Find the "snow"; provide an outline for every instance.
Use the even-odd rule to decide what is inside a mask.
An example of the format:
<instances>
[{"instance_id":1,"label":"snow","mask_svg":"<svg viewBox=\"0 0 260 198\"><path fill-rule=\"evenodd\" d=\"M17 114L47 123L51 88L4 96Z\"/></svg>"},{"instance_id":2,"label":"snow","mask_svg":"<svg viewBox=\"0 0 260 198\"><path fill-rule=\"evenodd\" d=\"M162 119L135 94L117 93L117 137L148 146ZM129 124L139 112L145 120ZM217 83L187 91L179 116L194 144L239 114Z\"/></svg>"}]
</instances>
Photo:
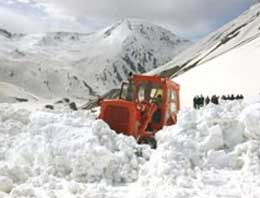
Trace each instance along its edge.
<instances>
[{"instance_id":1,"label":"snow","mask_svg":"<svg viewBox=\"0 0 260 198\"><path fill-rule=\"evenodd\" d=\"M234 20L225 25L218 30L210 34L173 58L173 60L162 66L147 73L150 74L159 74L170 77L180 85L181 105L184 106L192 106L193 98L198 95L211 96L216 95L220 96L234 94L235 96L238 94L242 94L247 98L251 98L256 95L260 94L260 90L258 84L260 83L259 76L260 71L258 63L259 62L260 50L259 46L260 42L259 32L260 12L260 5L258 2Z\"/></svg>"},{"instance_id":2,"label":"snow","mask_svg":"<svg viewBox=\"0 0 260 198\"><path fill-rule=\"evenodd\" d=\"M9 193L10 193L13 187L13 183L12 180L7 177L3 176L1 176L0 179L0 192Z\"/></svg>"},{"instance_id":3,"label":"snow","mask_svg":"<svg viewBox=\"0 0 260 198\"><path fill-rule=\"evenodd\" d=\"M246 127L245 135L249 138L255 139L259 139L260 137L260 127L259 123L260 115L260 104L258 103L259 104L249 105L249 107L243 111L240 117L240 121L241 119L244 123Z\"/></svg>"},{"instance_id":4,"label":"snow","mask_svg":"<svg viewBox=\"0 0 260 198\"><path fill-rule=\"evenodd\" d=\"M23 89L22 88L9 83L3 82L0 81L0 101L3 102L17 102L16 98L21 99L26 99L32 101L37 101L39 99L38 97L33 95L33 94L27 92Z\"/></svg>"},{"instance_id":5,"label":"snow","mask_svg":"<svg viewBox=\"0 0 260 198\"><path fill-rule=\"evenodd\" d=\"M196 197L259 197L260 151L259 121L260 117L260 97L256 95L255 99L242 101L224 102L220 105L211 104L199 110L195 110L188 108L183 108L178 116L178 124L166 127L156 135L158 146L157 150L151 150L147 145L138 145L133 138L117 134L113 131L102 120L96 120L94 115L87 111L51 111L22 109L10 104L0 104L0 197L7 197L113 197L138 197L142 198L155 197L181 197L185 198Z\"/></svg>"},{"instance_id":6,"label":"snow","mask_svg":"<svg viewBox=\"0 0 260 198\"><path fill-rule=\"evenodd\" d=\"M46 99L52 99L58 97L69 97L86 100L102 94L113 88L118 88L122 80L126 80L129 72L142 73L153 69L158 66L167 62L186 47L190 45L189 41L182 39L165 29L145 21L134 19L127 19L93 33L86 34L82 33L70 33L62 32L18 35L9 33L10 38L0 34L0 77L1 81L23 88L25 91Z\"/></svg>"},{"instance_id":7,"label":"snow","mask_svg":"<svg viewBox=\"0 0 260 198\"><path fill-rule=\"evenodd\" d=\"M260 103L248 105L242 102L229 102L219 106L213 105L208 106L199 111L189 110L182 111L179 116L182 120L173 127L166 128L157 134L158 148L152 153L151 158L143 167L141 171L140 178L142 184L152 191L153 197L254 197L260 197L259 187L260 181L258 177L260 172L259 165L259 139L253 139L245 136L246 133L253 134L259 131L259 113L259 109L251 107ZM258 120L258 123L252 123L249 127L245 119L247 111L252 117L248 120ZM193 118L191 122L189 118Z\"/></svg>"},{"instance_id":8,"label":"snow","mask_svg":"<svg viewBox=\"0 0 260 198\"><path fill-rule=\"evenodd\" d=\"M128 46L134 39L124 40L131 29L143 34L151 40L161 35L148 25L143 25L136 21L126 20L94 34L85 35L66 33L52 33L37 35L22 35L11 38L21 46L20 51L13 50L12 45L6 36L0 38L3 44L0 48L5 66L0 85L0 99L8 102L16 96L33 98L27 103L11 104L0 103L0 197L6 197L69 198L87 197L94 198L108 197L113 198L170 198L256 198L260 197L260 103L258 69L257 65L259 54L259 40L257 30L259 5L255 5L236 20L196 45L176 58L176 64L190 59L192 64L202 57L200 65L174 79L181 84L181 96L182 108L178 116L177 125L165 127L156 134L157 150L152 150L146 145L138 145L133 138L117 134L102 121L96 119L96 115L88 111L71 111L62 104L52 111L43 108L45 104L53 101L46 101L37 96L33 102L35 89L42 94L54 97L53 93L63 94L77 88L73 93L78 94L82 92L73 72L68 64L74 57L80 71L85 68L85 63L89 61L85 56L86 51L78 54L78 50L87 43L94 47L93 42L105 48L96 48L90 56L99 63L99 56L107 51L106 46L116 43L121 46ZM193 96L199 94L209 95L214 94L232 94L246 94L246 100L228 101L220 101L220 105L210 104L199 110L188 108ZM47 70L31 70L31 62L25 61L24 52L26 56L33 54L34 48L41 57L34 57L38 66ZM233 35L232 31L246 22L250 22L241 28L238 35L214 52L210 53L219 43ZM44 89L33 81L41 73L41 81L49 77ZM14 80L9 78L18 72L24 75ZM143 45L134 43L132 50L140 50ZM165 67L154 72L162 71L173 67L171 62ZM44 65L59 66L57 72ZM91 72L89 82L98 83ZM49 53L54 56L54 61L48 61ZM61 42L64 49L56 53ZM102 64L94 64L98 70L102 69ZM83 42L79 48L73 41ZM163 51L158 50L158 56L161 56ZM28 65L30 71L21 66ZM61 77L59 83L55 78ZM8 69L16 69L14 73ZM20 66L13 65L14 61ZM67 47L71 47L68 54ZM12 49L9 53L6 49Z\"/></svg>"},{"instance_id":9,"label":"snow","mask_svg":"<svg viewBox=\"0 0 260 198\"><path fill-rule=\"evenodd\" d=\"M45 178L50 174L59 177L63 177L69 180L86 183L98 182L103 180L109 183L117 183L132 182L136 180L139 166L145 160L134 154L141 149L146 149L141 146L137 145L134 139L119 135L109 129L106 124L98 120L97 121L90 115L83 113L74 113L68 115L51 113L38 111L30 113L25 111L23 117L19 116L23 111L18 111L10 113L9 115L18 115L9 117L5 116L12 110L8 109L1 114L1 141L5 145L12 145L11 148L1 146L4 152L2 153L1 158L6 163L1 163L1 167L12 180L14 183L26 182L30 177L35 176L40 177L35 183L44 183Z\"/></svg>"},{"instance_id":10,"label":"snow","mask_svg":"<svg viewBox=\"0 0 260 198\"><path fill-rule=\"evenodd\" d=\"M205 96L211 96L215 94L220 96L224 95L233 94L243 94L245 97L250 98L258 94L260 94L260 90L258 84L260 83L259 79L259 75L260 71L258 64L258 57L260 56L260 52L259 48L260 38L258 38L239 48L234 49L228 53L222 55L208 62L198 66L187 72L173 79L181 85L181 100L183 105L191 105L194 96L201 94Z\"/></svg>"},{"instance_id":11,"label":"snow","mask_svg":"<svg viewBox=\"0 0 260 198\"><path fill-rule=\"evenodd\" d=\"M210 34L186 50L174 57L173 60L161 67L160 67L148 73L151 74L162 74L172 78L181 84L182 104L187 105L191 105L192 99L194 96L202 94L210 96L214 94L220 95L225 94L243 94L247 97L251 97L257 95L260 91L258 87L260 70L258 64L258 59L260 52L259 47L260 39L259 35L260 9L260 3L254 5L234 20L230 22L216 31Z\"/></svg>"}]
</instances>

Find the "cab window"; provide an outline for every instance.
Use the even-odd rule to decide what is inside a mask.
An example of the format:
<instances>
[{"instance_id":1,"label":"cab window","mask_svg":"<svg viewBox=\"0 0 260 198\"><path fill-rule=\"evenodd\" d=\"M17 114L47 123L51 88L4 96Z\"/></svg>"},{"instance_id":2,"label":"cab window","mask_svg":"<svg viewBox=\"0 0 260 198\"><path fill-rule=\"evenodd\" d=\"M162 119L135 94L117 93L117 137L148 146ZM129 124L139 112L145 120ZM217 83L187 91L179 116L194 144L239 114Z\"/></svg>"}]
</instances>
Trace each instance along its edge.
<instances>
[{"instance_id":1,"label":"cab window","mask_svg":"<svg viewBox=\"0 0 260 198\"><path fill-rule=\"evenodd\" d=\"M140 82L137 87L137 97L138 101L142 101L153 102L154 99L160 97L162 97L163 90L162 89L158 84L147 82Z\"/></svg>"},{"instance_id":2,"label":"cab window","mask_svg":"<svg viewBox=\"0 0 260 198\"><path fill-rule=\"evenodd\" d=\"M163 90L160 88L152 88L150 96L150 98L156 98L160 95L161 97L163 93Z\"/></svg>"},{"instance_id":3,"label":"cab window","mask_svg":"<svg viewBox=\"0 0 260 198\"><path fill-rule=\"evenodd\" d=\"M144 101L145 99L145 85L144 87L143 85L139 87L138 92L138 101Z\"/></svg>"},{"instance_id":4,"label":"cab window","mask_svg":"<svg viewBox=\"0 0 260 198\"><path fill-rule=\"evenodd\" d=\"M170 90L168 92L168 101L170 106L170 110L172 113L177 112L177 103L176 105L177 99L177 95L174 91Z\"/></svg>"}]
</instances>

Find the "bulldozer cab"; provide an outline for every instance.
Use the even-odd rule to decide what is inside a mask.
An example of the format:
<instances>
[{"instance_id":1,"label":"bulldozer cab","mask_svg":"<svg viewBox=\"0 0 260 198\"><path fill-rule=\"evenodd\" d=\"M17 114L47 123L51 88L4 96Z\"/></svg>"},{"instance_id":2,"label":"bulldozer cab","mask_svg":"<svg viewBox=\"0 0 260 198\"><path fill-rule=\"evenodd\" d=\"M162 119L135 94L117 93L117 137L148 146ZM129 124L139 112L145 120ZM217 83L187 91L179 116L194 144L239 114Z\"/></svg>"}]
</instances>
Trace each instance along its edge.
<instances>
[{"instance_id":1,"label":"bulldozer cab","mask_svg":"<svg viewBox=\"0 0 260 198\"><path fill-rule=\"evenodd\" d=\"M152 124L158 125L155 129L159 129L163 127L163 125L168 125L176 123L176 115L179 110L180 103L179 100L179 85L175 83L169 79L156 76L133 75L129 82L124 82L121 87L120 95L120 99L125 100L136 103L137 107L144 111L142 106L146 104L146 105L157 104L157 109L152 117Z\"/></svg>"},{"instance_id":2,"label":"bulldozer cab","mask_svg":"<svg viewBox=\"0 0 260 198\"><path fill-rule=\"evenodd\" d=\"M101 111L100 118L107 122L111 128L120 133L133 136L140 142L139 140L153 138L154 134L166 125L171 125L176 123L176 116L179 109L179 85L167 78L156 76L133 75L129 81L122 83L119 99L109 100L104 100L101 106Z\"/></svg>"}]
</instances>

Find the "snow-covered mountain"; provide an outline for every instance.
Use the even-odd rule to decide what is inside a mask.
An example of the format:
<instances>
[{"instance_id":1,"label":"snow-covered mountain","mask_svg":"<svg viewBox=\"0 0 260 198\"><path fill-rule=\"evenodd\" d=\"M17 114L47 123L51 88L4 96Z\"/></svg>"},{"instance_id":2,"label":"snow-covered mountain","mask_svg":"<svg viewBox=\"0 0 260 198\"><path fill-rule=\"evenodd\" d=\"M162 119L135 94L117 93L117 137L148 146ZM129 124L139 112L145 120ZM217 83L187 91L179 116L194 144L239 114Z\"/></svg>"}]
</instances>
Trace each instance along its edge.
<instances>
[{"instance_id":1,"label":"snow-covered mountain","mask_svg":"<svg viewBox=\"0 0 260 198\"><path fill-rule=\"evenodd\" d=\"M53 33L31 34L12 34L5 30L0 30L0 80L21 87L27 91L41 97L50 98L66 96L77 98L87 98L97 94L101 94L107 90L119 85L122 80L125 80L129 71L136 73L141 73L149 71L169 61L178 53L190 45L189 41L178 37L169 31L160 27L141 20L133 19L125 19L109 27L94 33L85 34L60 32Z\"/></svg>"},{"instance_id":2,"label":"snow-covered mountain","mask_svg":"<svg viewBox=\"0 0 260 198\"><path fill-rule=\"evenodd\" d=\"M240 16L213 33L207 36L203 39L175 57L172 61L150 73L154 73L173 77L175 81L181 85L181 101L183 105L191 105L193 97L201 94L211 96L215 94L220 96L230 94L243 94L247 97L257 95L260 91L259 85L260 81L259 75L260 71L259 63L260 51L260 3L254 5Z\"/></svg>"},{"instance_id":3,"label":"snow-covered mountain","mask_svg":"<svg viewBox=\"0 0 260 198\"><path fill-rule=\"evenodd\" d=\"M161 75L174 77L179 75L195 67L211 60L219 56L228 52L233 49L238 48L249 43L260 36L260 5L258 1L255 1L255 4L253 5L246 11L241 15L218 30L210 34L175 57L169 62L163 66L150 72L150 74L156 74L160 73Z\"/></svg>"}]
</instances>

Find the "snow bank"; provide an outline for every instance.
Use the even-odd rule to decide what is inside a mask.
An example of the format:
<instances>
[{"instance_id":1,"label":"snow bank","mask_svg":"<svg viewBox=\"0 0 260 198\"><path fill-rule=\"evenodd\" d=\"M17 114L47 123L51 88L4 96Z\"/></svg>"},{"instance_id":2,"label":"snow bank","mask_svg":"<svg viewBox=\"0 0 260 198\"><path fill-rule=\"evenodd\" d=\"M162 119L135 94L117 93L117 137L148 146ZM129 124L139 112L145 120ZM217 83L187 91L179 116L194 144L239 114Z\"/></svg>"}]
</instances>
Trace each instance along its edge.
<instances>
[{"instance_id":1,"label":"snow bank","mask_svg":"<svg viewBox=\"0 0 260 198\"><path fill-rule=\"evenodd\" d=\"M149 158L150 148L147 146L141 146L137 144L133 138L122 135L118 135L113 131L102 120L97 120L88 112L58 113L45 112L43 111L30 112L26 110L15 110L10 106L2 105L0 111L0 191L9 192L15 197L26 196L37 196L36 188L42 187L48 191L52 189L67 189L75 193L79 189L73 189L73 185L68 185L68 187L64 187L63 182L89 183L104 182L108 184L127 183L136 181L138 177L139 167ZM143 157L137 155L137 153L143 153Z\"/></svg>"},{"instance_id":2,"label":"snow bank","mask_svg":"<svg viewBox=\"0 0 260 198\"><path fill-rule=\"evenodd\" d=\"M227 102L217 106L212 104L200 110L184 109L179 113L177 125L166 127L156 135L159 147L154 151L145 146L137 145L133 138L115 134L104 122L97 120L90 112L52 112L20 110L6 105L0 105L0 197L98 197L125 197L129 198L133 197L142 198L180 197L184 198L215 197L225 198L230 197L260 197L260 136L259 128L260 122L260 98L250 101L241 101Z\"/></svg>"},{"instance_id":3,"label":"snow bank","mask_svg":"<svg viewBox=\"0 0 260 198\"><path fill-rule=\"evenodd\" d=\"M218 106L211 104L201 110L184 109L179 115L179 120L176 126L166 128L157 134L158 148L153 152L149 161L145 163L141 170L139 180L139 185L146 190L141 192L138 197L147 197L152 194L156 197L231 197L260 197L260 191L259 186L260 182L259 176L260 172L260 102L250 104L240 101L234 102L228 102ZM164 191L163 195L159 193Z\"/></svg>"},{"instance_id":4,"label":"snow bank","mask_svg":"<svg viewBox=\"0 0 260 198\"><path fill-rule=\"evenodd\" d=\"M7 193L8 193L12 190L13 186L13 184L12 180L7 177L1 176L0 179L0 191Z\"/></svg>"}]
</instances>

